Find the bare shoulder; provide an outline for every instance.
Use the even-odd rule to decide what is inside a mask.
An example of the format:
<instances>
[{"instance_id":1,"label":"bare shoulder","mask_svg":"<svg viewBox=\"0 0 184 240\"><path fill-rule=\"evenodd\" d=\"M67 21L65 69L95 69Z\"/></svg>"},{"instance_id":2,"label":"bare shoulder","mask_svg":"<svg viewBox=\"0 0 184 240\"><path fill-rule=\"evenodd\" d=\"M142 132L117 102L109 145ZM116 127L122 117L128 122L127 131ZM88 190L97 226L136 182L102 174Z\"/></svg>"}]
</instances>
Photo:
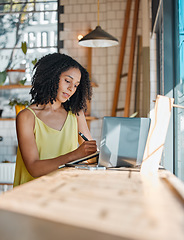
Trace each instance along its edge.
<instances>
[{"instance_id":1,"label":"bare shoulder","mask_svg":"<svg viewBox=\"0 0 184 240\"><path fill-rule=\"evenodd\" d=\"M34 124L35 120L34 114L28 109L23 109L25 110L20 111L16 117L16 123L18 124L20 123L21 125L25 123L28 125L29 124Z\"/></svg>"}]
</instances>

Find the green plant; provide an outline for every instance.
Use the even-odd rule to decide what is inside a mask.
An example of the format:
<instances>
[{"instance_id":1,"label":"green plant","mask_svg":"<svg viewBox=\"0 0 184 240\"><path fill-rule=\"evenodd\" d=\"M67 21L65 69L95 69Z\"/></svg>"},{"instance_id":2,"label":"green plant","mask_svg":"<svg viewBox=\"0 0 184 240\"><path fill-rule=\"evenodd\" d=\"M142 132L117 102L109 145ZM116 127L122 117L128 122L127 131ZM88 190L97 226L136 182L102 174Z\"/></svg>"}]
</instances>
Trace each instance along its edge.
<instances>
[{"instance_id":1,"label":"green plant","mask_svg":"<svg viewBox=\"0 0 184 240\"><path fill-rule=\"evenodd\" d=\"M24 85L27 79L26 78L21 80L19 82L20 85Z\"/></svg>"},{"instance_id":2,"label":"green plant","mask_svg":"<svg viewBox=\"0 0 184 240\"><path fill-rule=\"evenodd\" d=\"M25 42L21 42L21 47L22 51L26 57L27 51L27 43ZM37 58L36 58L30 62L33 64L34 66L37 62Z\"/></svg>"},{"instance_id":3,"label":"green plant","mask_svg":"<svg viewBox=\"0 0 184 240\"><path fill-rule=\"evenodd\" d=\"M25 42L21 42L21 47L22 51L26 56L27 52L27 43Z\"/></svg>"},{"instance_id":4,"label":"green plant","mask_svg":"<svg viewBox=\"0 0 184 240\"><path fill-rule=\"evenodd\" d=\"M17 105L20 105L29 106L30 102L27 100L22 100L18 98L13 98L12 100L11 98L8 104L10 107L11 105L11 109L12 108Z\"/></svg>"},{"instance_id":5,"label":"green plant","mask_svg":"<svg viewBox=\"0 0 184 240\"><path fill-rule=\"evenodd\" d=\"M12 61L10 65L6 70L10 70L17 69L17 66L20 65L20 61L18 60L19 61L15 60L13 61ZM21 49L23 53L25 55L25 59L26 61L27 47L27 43L25 42L21 42Z\"/></svg>"},{"instance_id":6,"label":"green plant","mask_svg":"<svg viewBox=\"0 0 184 240\"><path fill-rule=\"evenodd\" d=\"M7 74L6 71L2 71L1 73L0 71L0 85L3 85L6 79Z\"/></svg>"},{"instance_id":7,"label":"green plant","mask_svg":"<svg viewBox=\"0 0 184 240\"><path fill-rule=\"evenodd\" d=\"M21 49L24 55L25 55L24 62L25 60L25 64L21 64L20 62L15 62L17 61L12 62L9 68L5 70L8 72L8 75L12 84L17 84L24 85L27 80L26 76L25 78L26 67L30 68L31 62L34 66L36 64L37 60L37 58L36 58L30 62L28 58L26 57L28 48L27 47L27 43L25 42L21 42ZM20 67L18 68L15 67L18 66L20 65ZM14 72L13 74L11 73Z\"/></svg>"}]
</instances>

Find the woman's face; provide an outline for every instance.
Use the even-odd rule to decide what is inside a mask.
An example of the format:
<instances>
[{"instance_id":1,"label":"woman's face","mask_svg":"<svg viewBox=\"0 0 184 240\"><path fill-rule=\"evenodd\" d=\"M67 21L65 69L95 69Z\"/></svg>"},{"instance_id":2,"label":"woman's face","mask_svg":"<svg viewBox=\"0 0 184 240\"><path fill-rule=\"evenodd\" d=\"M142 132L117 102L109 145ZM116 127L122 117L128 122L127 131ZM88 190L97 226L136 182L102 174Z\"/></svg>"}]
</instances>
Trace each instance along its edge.
<instances>
[{"instance_id":1,"label":"woman's face","mask_svg":"<svg viewBox=\"0 0 184 240\"><path fill-rule=\"evenodd\" d=\"M70 68L70 69L62 73L61 72L60 78L58 91L57 96L57 100L61 102L62 103L66 102L76 91L79 84L80 84L81 74L80 70L76 68Z\"/></svg>"}]
</instances>

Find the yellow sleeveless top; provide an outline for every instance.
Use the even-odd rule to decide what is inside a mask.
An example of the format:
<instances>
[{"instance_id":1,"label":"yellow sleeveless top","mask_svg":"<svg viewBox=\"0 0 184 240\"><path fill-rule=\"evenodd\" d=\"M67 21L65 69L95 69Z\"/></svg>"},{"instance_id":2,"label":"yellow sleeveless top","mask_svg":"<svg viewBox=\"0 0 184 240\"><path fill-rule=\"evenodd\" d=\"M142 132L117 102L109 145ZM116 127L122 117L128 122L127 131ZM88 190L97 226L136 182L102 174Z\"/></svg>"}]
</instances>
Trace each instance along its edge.
<instances>
[{"instance_id":1,"label":"yellow sleeveless top","mask_svg":"<svg viewBox=\"0 0 184 240\"><path fill-rule=\"evenodd\" d=\"M63 155L76 149L78 145L78 129L77 120L76 116L69 111L65 122L61 130L59 131L52 128L48 126L36 116L35 112L30 108L28 106L27 110L28 109L34 114L35 118L35 122L34 133L37 146L39 154L39 159L41 160L53 158ZM25 183L34 179L29 173L26 168L21 155L19 147L18 146L17 155L15 172L14 183L14 187L21 184Z\"/></svg>"}]
</instances>

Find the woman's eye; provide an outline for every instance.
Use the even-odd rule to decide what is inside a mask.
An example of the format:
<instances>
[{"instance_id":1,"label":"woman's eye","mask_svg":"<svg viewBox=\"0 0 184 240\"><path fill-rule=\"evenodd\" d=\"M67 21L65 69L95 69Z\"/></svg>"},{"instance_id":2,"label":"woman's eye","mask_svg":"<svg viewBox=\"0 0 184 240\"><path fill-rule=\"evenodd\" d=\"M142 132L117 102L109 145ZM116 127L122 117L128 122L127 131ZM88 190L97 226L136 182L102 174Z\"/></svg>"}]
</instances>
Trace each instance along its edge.
<instances>
[{"instance_id":1,"label":"woman's eye","mask_svg":"<svg viewBox=\"0 0 184 240\"><path fill-rule=\"evenodd\" d=\"M68 83L69 83L71 82L66 79L64 80Z\"/></svg>"}]
</instances>

